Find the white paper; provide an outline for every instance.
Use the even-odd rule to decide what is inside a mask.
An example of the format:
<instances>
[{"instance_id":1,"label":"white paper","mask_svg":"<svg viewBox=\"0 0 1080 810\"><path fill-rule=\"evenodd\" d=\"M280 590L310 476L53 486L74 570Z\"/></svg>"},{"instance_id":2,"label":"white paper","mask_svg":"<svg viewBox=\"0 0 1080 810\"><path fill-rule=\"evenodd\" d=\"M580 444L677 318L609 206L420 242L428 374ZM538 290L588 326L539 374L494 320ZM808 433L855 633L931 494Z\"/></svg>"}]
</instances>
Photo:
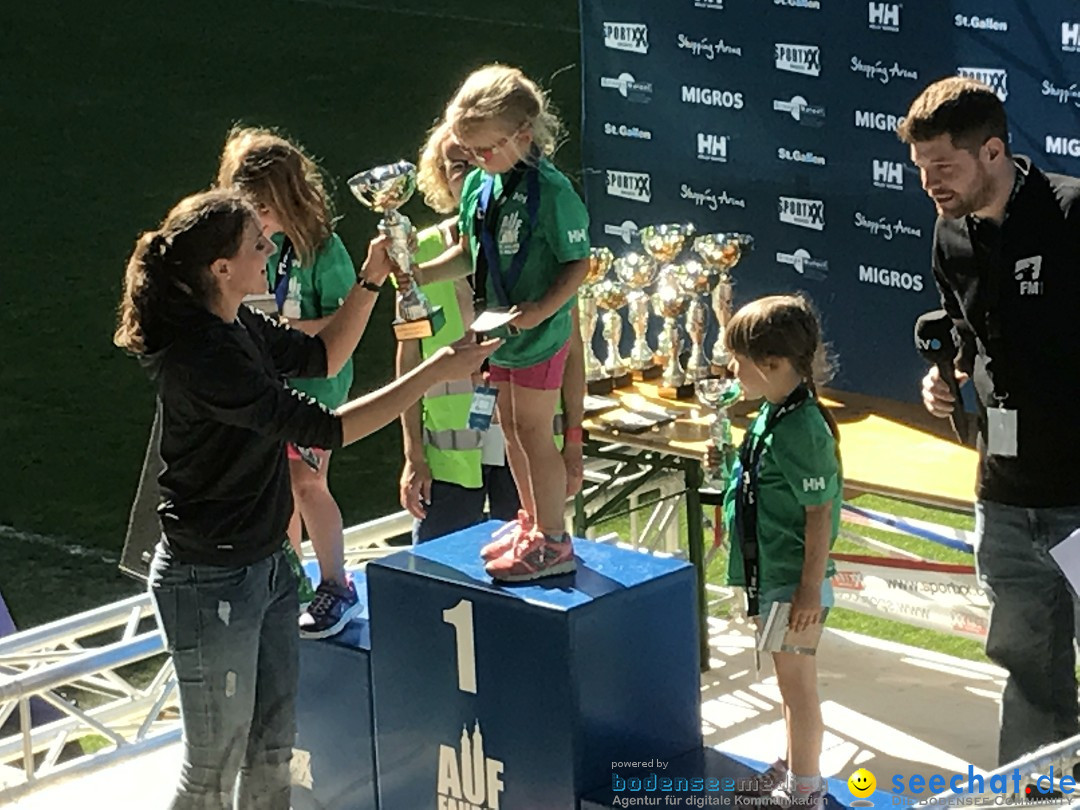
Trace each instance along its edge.
<instances>
[{"instance_id":1,"label":"white paper","mask_svg":"<svg viewBox=\"0 0 1080 810\"><path fill-rule=\"evenodd\" d=\"M482 452L481 460L483 465L492 466L504 466L506 462L505 449L505 441L503 432L499 423L493 423L484 434L481 448Z\"/></svg>"},{"instance_id":2,"label":"white paper","mask_svg":"<svg viewBox=\"0 0 1080 810\"><path fill-rule=\"evenodd\" d=\"M1051 555L1075 591L1080 592L1080 527L1064 540L1049 549Z\"/></svg>"},{"instance_id":3,"label":"white paper","mask_svg":"<svg viewBox=\"0 0 1080 810\"><path fill-rule=\"evenodd\" d=\"M507 309L496 309L494 310L488 310L482 313L470 324L469 329L477 333L487 333L507 324L516 317L516 313L511 314Z\"/></svg>"}]
</instances>

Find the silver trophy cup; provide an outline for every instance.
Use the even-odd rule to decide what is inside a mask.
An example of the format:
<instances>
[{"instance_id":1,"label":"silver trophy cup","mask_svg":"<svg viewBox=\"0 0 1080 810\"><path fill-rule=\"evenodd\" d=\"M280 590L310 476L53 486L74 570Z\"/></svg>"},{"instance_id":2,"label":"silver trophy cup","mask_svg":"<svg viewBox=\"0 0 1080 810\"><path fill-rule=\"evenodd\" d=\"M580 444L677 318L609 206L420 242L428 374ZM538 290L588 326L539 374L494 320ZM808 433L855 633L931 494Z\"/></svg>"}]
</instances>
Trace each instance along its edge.
<instances>
[{"instance_id":1,"label":"silver trophy cup","mask_svg":"<svg viewBox=\"0 0 1080 810\"><path fill-rule=\"evenodd\" d=\"M691 352L685 369L690 380L699 380L710 375L710 363L706 356L704 347L708 324L708 295L717 282L718 277L712 273L700 262L692 259L683 262L681 280L684 288L690 299L686 317L686 328L691 344Z\"/></svg>"},{"instance_id":2,"label":"silver trophy cup","mask_svg":"<svg viewBox=\"0 0 1080 810\"><path fill-rule=\"evenodd\" d=\"M728 233L715 233L700 236L694 240L693 248L703 262L716 277L712 295L712 305L719 327L717 339L713 349L712 361L715 366L726 367L730 359L724 349L724 332L733 312L733 281L732 270L738 264L744 253L753 248L753 238L746 234Z\"/></svg>"},{"instance_id":3,"label":"silver trophy cup","mask_svg":"<svg viewBox=\"0 0 1080 810\"><path fill-rule=\"evenodd\" d=\"M611 379L616 388L631 384L630 366L621 355L620 348L622 329L622 316L620 310L626 305L629 290L625 284L615 279L607 278L594 285L593 294L600 309L604 310L603 321L603 333L607 346L607 355L603 368L606 376Z\"/></svg>"},{"instance_id":4,"label":"silver trophy cup","mask_svg":"<svg viewBox=\"0 0 1080 810\"><path fill-rule=\"evenodd\" d=\"M593 337L596 331L599 315L594 289L595 285L605 278L614 261L614 256L611 250L605 247L593 247L589 259L589 270L578 292L579 321L584 349L585 374L589 394L601 394L610 392L612 385L610 380L606 377L603 367L593 348Z\"/></svg>"},{"instance_id":5,"label":"silver trophy cup","mask_svg":"<svg viewBox=\"0 0 1080 810\"><path fill-rule=\"evenodd\" d=\"M681 316L685 313L689 300L681 277L682 267L675 265L668 265L661 273L652 301L654 311L664 319L664 330L662 344L665 351L665 362L660 389L662 395L677 398L687 395L686 386L686 374L681 361L681 340L678 323Z\"/></svg>"},{"instance_id":6,"label":"silver trophy cup","mask_svg":"<svg viewBox=\"0 0 1080 810\"><path fill-rule=\"evenodd\" d=\"M628 318L634 330L635 338L629 361L633 375L637 380L649 379L660 374L660 367L655 360L655 352L649 345L647 336L650 317L648 288L655 282L660 268L654 260L635 252L629 252L614 262L615 275L630 289L627 296Z\"/></svg>"},{"instance_id":7,"label":"silver trophy cup","mask_svg":"<svg viewBox=\"0 0 1080 810\"><path fill-rule=\"evenodd\" d=\"M410 278L407 290L398 292L397 305L399 316L392 324L398 340L432 337L446 321L442 307L433 307L420 289L412 273L413 262L410 240L414 230L410 220L397 210L410 199L416 189L416 166L406 161L376 167L356 174L348 180L349 189L360 203L383 216L378 229L390 238L389 256Z\"/></svg>"},{"instance_id":8,"label":"silver trophy cup","mask_svg":"<svg viewBox=\"0 0 1080 810\"><path fill-rule=\"evenodd\" d=\"M700 402L714 411L714 420L710 427L710 440L716 451L715 455L706 466L705 485L715 489L725 489L730 479L733 467L735 452L731 429L731 420L727 409L741 397L741 390L738 382L733 379L708 378L697 381L695 388L697 397Z\"/></svg>"}]
</instances>

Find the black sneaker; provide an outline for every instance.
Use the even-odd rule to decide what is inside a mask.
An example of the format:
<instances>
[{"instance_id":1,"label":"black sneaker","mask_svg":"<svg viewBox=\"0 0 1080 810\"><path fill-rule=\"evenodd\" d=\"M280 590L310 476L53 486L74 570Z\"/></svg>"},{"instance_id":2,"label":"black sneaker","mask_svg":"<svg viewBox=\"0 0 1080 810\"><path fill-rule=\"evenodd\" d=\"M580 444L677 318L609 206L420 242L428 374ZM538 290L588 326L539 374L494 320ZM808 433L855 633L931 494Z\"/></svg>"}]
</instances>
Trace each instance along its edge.
<instances>
[{"instance_id":1,"label":"black sneaker","mask_svg":"<svg viewBox=\"0 0 1080 810\"><path fill-rule=\"evenodd\" d=\"M302 639L320 639L332 636L341 631L350 620L363 609L353 583L350 578L345 585L329 582L320 583L310 604L299 618L299 632Z\"/></svg>"}]
</instances>

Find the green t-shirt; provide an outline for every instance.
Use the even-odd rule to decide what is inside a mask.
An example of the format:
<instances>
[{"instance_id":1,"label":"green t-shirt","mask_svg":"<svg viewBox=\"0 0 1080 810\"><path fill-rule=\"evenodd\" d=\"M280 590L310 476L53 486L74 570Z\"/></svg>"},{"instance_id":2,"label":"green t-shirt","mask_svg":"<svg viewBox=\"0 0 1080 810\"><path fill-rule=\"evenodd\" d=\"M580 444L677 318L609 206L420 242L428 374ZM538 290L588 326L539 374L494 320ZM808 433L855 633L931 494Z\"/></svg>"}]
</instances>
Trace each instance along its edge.
<instances>
[{"instance_id":1,"label":"green t-shirt","mask_svg":"<svg viewBox=\"0 0 1080 810\"><path fill-rule=\"evenodd\" d=\"M289 318L291 309L299 302L299 316L291 315L293 320L307 320L325 317L337 311L357 281L352 259L339 236L334 232L318 251L313 264L302 267L295 253L289 275L289 287L283 312ZM330 378L289 379L289 386L310 396L327 407L336 408L346 401L353 379L353 361L351 356L338 374ZM275 234L272 238L278 249L268 262L268 277L271 293L276 288L278 259L283 239L283 234Z\"/></svg>"},{"instance_id":2,"label":"green t-shirt","mask_svg":"<svg viewBox=\"0 0 1080 810\"><path fill-rule=\"evenodd\" d=\"M508 293L511 305L519 302L540 300L560 274L564 264L589 257L589 217L584 204L567 178L546 159L541 159L538 169L540 199L536 225L530 236L528 255L517 282ZM576 298L572 297L556 313L537 327L510 336L505 331L494 333L506 341L492 356L492 361L498 365L511 368L524 368L549 359L568 341L571 328L571 310ZM528 179L523 177L509 199L501 206L496 224L496 239L502 271L508 272L521 240L529 233L527 203ZM477 168L465 179L459 223L461 233L468 236L473 264L482 249L474 226L481 188L486 175ZM499 306L489 268L486 296L489 306ZM502 191L502 177L497 175L492 196L496 200Z\"/></svg>"},{"instance_id":3,"label":"green t-shirt","mask_svg":"<svg viewBox=\"0 0 1080 810\"><path fill-rule=\"evenodd\" d=\"M830 548L838 535L842 500L842 473L836 454L836 442L824 417L813 400L809 400L781 419L765 440L765 448L761 456L758 479L759 590L762 594L779 587L796 585L800 582L805 552L805 508L832 502L832 525ZM744 585L743 562L739 540L734 531L735 502L741 476L741 465L737 462L724 499L724 516L731 548L728 571L728 585ZM770 415L779 406L765 402L749 428L744 442L761 435ZM827 564L826 578L836 572L831 559Z\"/></svg>"}]
</instances>

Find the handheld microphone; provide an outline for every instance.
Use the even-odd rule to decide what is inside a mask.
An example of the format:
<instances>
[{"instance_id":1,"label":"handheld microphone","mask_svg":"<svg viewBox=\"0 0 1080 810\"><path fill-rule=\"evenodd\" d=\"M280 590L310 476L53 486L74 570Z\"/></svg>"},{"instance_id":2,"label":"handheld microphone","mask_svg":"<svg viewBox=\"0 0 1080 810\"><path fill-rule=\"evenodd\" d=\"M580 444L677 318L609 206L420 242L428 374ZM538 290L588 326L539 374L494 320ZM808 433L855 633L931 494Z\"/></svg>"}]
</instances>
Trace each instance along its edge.
<instances>
[{"instance_id":1,"label":"handheld microphone","mask_svg":"<svg viewBox=\"0 0 1080 810\"><path fill-rule=\"evenodd\" d=\"M955 401L954 408L949 417L950 423L961 444L969 444L968 414L964 410L959 385L955 375L954 360L957 350L953 335L953 322L951 316L941 309L922 314L916 321L914 336L916 349L924 360L936 366L942 379L946 382Z\"/></svg>"}]
</instances>

